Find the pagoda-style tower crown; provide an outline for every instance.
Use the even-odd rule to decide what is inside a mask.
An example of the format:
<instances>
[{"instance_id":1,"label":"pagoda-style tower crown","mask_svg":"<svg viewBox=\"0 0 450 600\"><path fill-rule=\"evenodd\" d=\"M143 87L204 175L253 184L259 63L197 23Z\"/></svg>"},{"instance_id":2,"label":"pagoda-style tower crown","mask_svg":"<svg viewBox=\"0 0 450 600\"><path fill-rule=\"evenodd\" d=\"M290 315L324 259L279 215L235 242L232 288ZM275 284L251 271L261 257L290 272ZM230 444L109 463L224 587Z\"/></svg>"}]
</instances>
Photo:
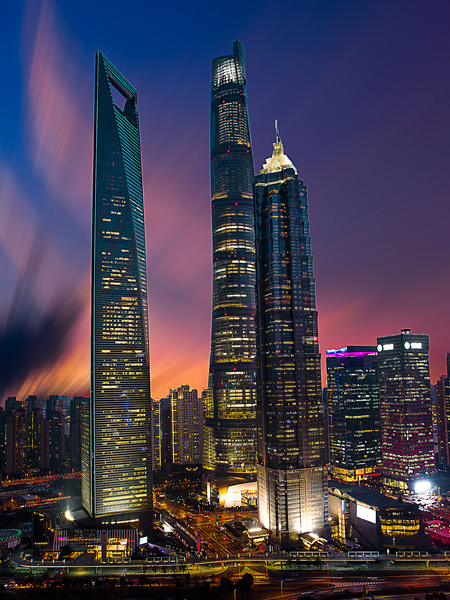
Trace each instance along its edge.
<instances>
[{"instance_id":1,"label":"pagoda-style tower crown","mask_svg":"<svg viewBox=\"0 0 450 600\"><path fill-rule=\"evenodd\" d=\"M284 152L284 148L279 133L277 120L275 120L276 137L276 141L273 145L274 148L272 156L266 159L266 161L260 173L265 174L277 172L288 168L292 168L297 175L296 168L291 161Z\"/></svg>"}]
</instances>

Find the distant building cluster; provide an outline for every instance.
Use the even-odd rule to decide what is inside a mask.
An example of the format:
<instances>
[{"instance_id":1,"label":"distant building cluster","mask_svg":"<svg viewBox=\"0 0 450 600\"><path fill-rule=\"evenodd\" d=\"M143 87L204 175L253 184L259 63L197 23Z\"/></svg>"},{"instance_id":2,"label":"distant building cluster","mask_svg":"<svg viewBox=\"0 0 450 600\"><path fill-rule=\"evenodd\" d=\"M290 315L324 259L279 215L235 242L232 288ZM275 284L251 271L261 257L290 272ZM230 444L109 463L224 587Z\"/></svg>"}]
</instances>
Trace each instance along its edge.
<instances>
[{"instance_id":1,"label":"distant building cluster","mask_svg":"<svg viewBox=\"0 0 450 600\"><path fill-rule=\"evenodd\" d=\"M81 444L81 416L82 404L87 402L87 398L52 395L44 402L40 401L36 395L30 395L23 402L11 396L6 399L4 408L0 408L0 473L3 478L17 478L26 476L30 477L50 473L61 473L80 470Z\"/></svg>"}]
</instances>

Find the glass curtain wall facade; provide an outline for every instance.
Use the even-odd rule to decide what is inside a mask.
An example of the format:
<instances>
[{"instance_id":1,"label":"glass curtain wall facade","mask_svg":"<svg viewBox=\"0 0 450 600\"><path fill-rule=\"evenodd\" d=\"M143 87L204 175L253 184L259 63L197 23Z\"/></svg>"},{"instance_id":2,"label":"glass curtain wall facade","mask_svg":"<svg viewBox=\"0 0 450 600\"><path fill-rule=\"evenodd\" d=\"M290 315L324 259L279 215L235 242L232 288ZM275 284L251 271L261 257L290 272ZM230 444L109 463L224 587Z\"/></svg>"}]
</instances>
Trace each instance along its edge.
<instances>
[{"instance_id":1,"label":"glass curtain wall facade","mask_svg":"<svg viewBox=\"0 0 450 600\"><path fill-rule=\"evenodd\" d=\"M381 474L381 445L380 412L376 346L349 346L336 350L327 350L326 364L327 368L327 387L330 422L330 444L331 466L334 476L339 480L351 482Z\"/></svg>"},{"instance_id":2,"label":"glass curtain wall facade","mask_svg":"<svg viewBox=\"0 0 450 600\"><path fill-rule=\"evenodd\" d=\"M436 422L438 449L438 460L440 465L450 465L450 459L449 433L450 407L450 353L446 355L447 375L442 375L437 382L435 386L435 400Z\"/></svg>"},{"instance_id":3,"label":"glass curtain wall facade","mask_svg":"<svg viewBox=\"0 0 450 600\"><path fill-rule=\"evenodd\" d=\"M148 321L143 201L137 94L134 88L102 53L98 52L96 58L94 150L94 173L91 338L91 394L89 411L82 414L82 502L92 517L146 513L152 506L151 408L149 374Z\"/></svg>"},{"instance_id":4,"label":"glass curtain wall facade","mask_svg":"<svg viewBox=\"0 0 450 600\"><path fill-rule=\"evenodd\" d=\"M258 457L257 472L259 517L262 524L282 539L294 538L301 533L322 530L328 520L328 504L324 416L323 412L317 314L307 204L307 191L294 166L284 152L278 131L273 156L267 160L255 184L255 210L257 265L257 330L258 404L257 409L258 431Z\"/></svg>"},{"instance_id":5,"label":"glass curtain wall facade","mask_svg":"<svg viewBox=\"0 0 450 600\"><path fill-rule=\"evenodd\" d=\"M424 334L412 334L409 329L405 329L399 334L377 338L382 444L383 475L386 483L396 487L406 488L410 480L420 476L432 474L435 470L431 391L429 369L429 337Z\"/></svg>"},{"instance_id":6,"label":"glass curtain wall facade","mask_svg":"<svg viewBox=\"0 0 450 600\"><path fill-rule=\"evenodd\" d=\"M211 179L213 258L213 300L209 390L205 414L204 469L221 473L250 473L255 471L256 424L255 417L256 398L255 363L255 259L253 189L254 169L247 107L244 47L237 41L233 41L233 54L214 58L212 65L211 98Z\"/></svg>"}]
</instances>

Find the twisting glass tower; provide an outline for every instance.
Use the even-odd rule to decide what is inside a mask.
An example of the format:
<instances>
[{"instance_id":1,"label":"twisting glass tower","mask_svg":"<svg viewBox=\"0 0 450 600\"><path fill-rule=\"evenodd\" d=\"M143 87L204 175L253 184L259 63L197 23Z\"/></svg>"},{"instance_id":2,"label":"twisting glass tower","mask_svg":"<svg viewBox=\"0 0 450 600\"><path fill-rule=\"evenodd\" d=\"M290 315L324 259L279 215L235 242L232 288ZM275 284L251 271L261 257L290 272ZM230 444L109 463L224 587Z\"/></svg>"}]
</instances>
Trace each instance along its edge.
<instances>
[{"instance_id":1,"label":"twisting glass tower","mask_svg":"<svg viewBox=\"0 0 450 600\"><path fill-rule=\"evenodd\" d=\"M138 114L136 90L99 51L96 56L94 154L91 344L91 396L89 409L83 420L82 447L82 501L91 516L100 517L146 513L151 509L151 417L149 367L147 294L142 180Z\"/></svg>"},{"instance_id":2,"label":"twisting glass tower","mask_svg":"<svg viewBox=\"0 0 450 600\"><path fill-rule=\"evenodd\" d=\"M257 471L259 516L263 525L281 537L295 537L300 533L323 529L328 517L326 458L317 317L309 228L306 187L298 176L296 168L285 154L278 132L272 157L267 160L255 183L255 214L257 259L258 403L258 460Z\"/></svg>"},{"instance_id":3,"label":"twisting glass tower","mask_svg":"<svg viewBox=\"0 0 450 600\"><path fill-rule=\"evenodd\" d=\"M244 50L241 42L233 41L233 54L214 58L212 65L211 98L211 175L213 254L213 301L209 393L206 411L204 465L207 470L225 473L247 473L255 471L255 449L256 433L255 410L255 253L253 195L252 189L254 172L247 106Z\"/></svg>"}]
</instances>

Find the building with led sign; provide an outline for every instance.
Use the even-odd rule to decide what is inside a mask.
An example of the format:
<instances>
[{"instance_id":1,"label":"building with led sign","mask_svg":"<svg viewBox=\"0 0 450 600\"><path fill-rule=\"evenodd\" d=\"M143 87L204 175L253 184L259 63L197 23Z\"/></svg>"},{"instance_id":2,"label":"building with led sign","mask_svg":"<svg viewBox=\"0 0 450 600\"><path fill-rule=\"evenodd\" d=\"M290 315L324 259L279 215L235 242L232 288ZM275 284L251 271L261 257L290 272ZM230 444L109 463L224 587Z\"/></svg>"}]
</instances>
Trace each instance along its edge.
<instances>
[{"instance_id":1,"label":"building with led sign","mask_svg":"<svg viewBox=\"0 0 450 600\"><path fill-rule=\"evenodd\" d=\"M255 266L254 216L252 187L254 176L252 152L247 106L245 61L243 45L238 41L233 41L233 54L217 57L212 63L211 98L211 180L213 259L213 294L211 348L209 378L209 392L205 410L204 468L208 471L224 474L251 473L255 471L256 424L255 417L256 400L255 363Z\"/></svg>"},{"instance_id":2,"label":"building with led sign","mask_svg":"<svg viewBox=\"0 0 450 600\"><path fill-rule=\"evenodd\" d=\"M328 520L326 455L322 398L318 328L306 187L298 175L295 167L286 155L277 130L273 154L266 162L256 179L254 188L257 265L257 369L258 394L257 417L258 426L257 473L259 518L263 526L277 535L283 542L298 538L299 534L323 529Z\"/></svg>"},{"instance_id":3,"label":"building with led sign","mask_svg":"<svg viewBox=\"0 0 450 600\"><path fill-rule=\"evenodd\" d=\"M22 533L20 529L0 529L0 558L6 558L13 549L20 545Z\"/></svg>"},{"instance_id":4,"label":"building with led sign","mask_svg":"<svg viewBox=\"0 0 450 600\"><path fill-rule=\"evenodd\" d=\"M420 510L418 504L403 502L386 496L367 487L342 483L332 480L328 486L330 519L332 526L332 537L342 542L348 540L355 541L363 548L369 550L377 550L381 552L403 550L430 550L432 546L430 535L425 534Z\"/></svg>"},{"instance_id":5,"label":"building with led sign","mask_svg":"<svg viewBox=\"0 0 450 600\"><path fill-rule=\"evenodd\" d=\"M147 292L143 203L139 125L136 90L101 52L96 57L94 144L94 181L93 214L91 340L91 394L89 410L82 410L82 503L89 514L104 521L149 515L152 503L151 409L149 371Z\"/></svg>"},{"instance_id":6,"label":"building with led sign","mask_svg":"<svg viewBox=\"0 0 450 600\"><path fill-rule=\"evenodd\" d=\"M131 556L138 545L138 532L137 528L130 525L119 524L115 525L110 525L97 528L57 526L55 531L53 543L53 551L58 552L65 546L69 545L73 552L87 551L95 554L104 561L110 559L122 559L127 556Z\"/></svg>"},{"instance_id":7,"label":"building with led sign","mask_svg":"<svg viewBox=\"0 0 450 600\"><path fill-rule=\"evenodd\" d=\"M326 350L328 408L330 420L330 449L331 467L335 478L345 481L355 481L381 474L381 441L379 397L377 367L377 354L375 346L349 346L335 350Z\"/></svg>"},{"instance_id":8,"label":"building with led sign","mask_svg":"<svg viewBox=\"0 0 450 600\"><path fill-rule=\"evenodd\" d=\"M431 391L429 369L429 337L424 334L412 334L410 329L403 329L400 334L377 338L382 446L383 476L386 484L406 489L410 481L435 472L435 465L433 435Z\"/></svg>"}]
</instances>

